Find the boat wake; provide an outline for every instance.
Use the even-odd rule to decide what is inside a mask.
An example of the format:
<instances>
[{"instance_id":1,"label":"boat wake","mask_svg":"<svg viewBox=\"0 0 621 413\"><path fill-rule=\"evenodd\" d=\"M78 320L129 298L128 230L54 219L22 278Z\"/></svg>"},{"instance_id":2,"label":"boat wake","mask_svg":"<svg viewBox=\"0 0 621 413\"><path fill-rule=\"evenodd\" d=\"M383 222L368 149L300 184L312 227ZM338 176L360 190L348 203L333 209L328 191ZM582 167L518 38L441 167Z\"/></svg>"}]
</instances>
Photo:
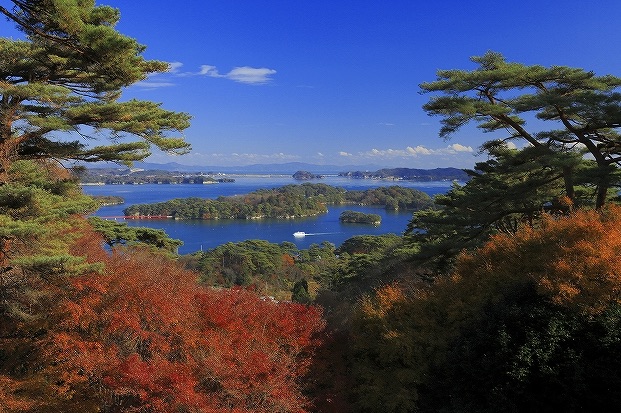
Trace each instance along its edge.
<instances>
[{"instance_id":1,"label":"boat wake","mask_svg":"<svg viewBox=\"0 0 621 413\"><path fill-rule=\"evenodd\" d=\"M301 238L307 236L324 235L337 234L340 232L332 232L312 233L307 233L302 231L298 231L293 234L293 236L297 238Z\"/></svg>"}]
</instances>

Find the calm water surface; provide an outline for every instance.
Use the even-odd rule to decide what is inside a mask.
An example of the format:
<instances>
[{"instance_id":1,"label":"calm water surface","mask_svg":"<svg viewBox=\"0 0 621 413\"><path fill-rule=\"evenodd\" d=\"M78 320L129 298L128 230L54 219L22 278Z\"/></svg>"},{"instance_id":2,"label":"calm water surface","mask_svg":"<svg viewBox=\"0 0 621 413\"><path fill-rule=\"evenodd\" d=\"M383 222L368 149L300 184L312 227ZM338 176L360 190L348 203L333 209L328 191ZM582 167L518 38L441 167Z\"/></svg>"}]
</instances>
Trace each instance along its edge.
<instances>
[{"instance_id":1,"label":"calm water surface","mask_svg":"<svg viewBox=\"0 0 621 413\"><path fill-rule=\"evenodd\" d=\"M388 233L402 234L411 218L411 212L390 212L382 208L347 205L345 206L329 206L329 213L317 217L289 220L222 220L218 221L198 220L125 220L121 218L109 218L135 226L142 226L165 230L169 236L183 241L184 245L180 247L179 253L184 254L213 248L227 242L237 242L249 239L261 239L276 243L287 241L295 243L299 249L306 249L312 244L327 241L337 246L347 239L355 235L376 235ZM125 204L100 208L94 215L102 217L121 217L124 209L134 204L161 202L177 198L198 197L214 199L220 196L241 195L263 188L275 188L290 184L300 184L290 176L268 175L264 176L233 176L236 182L205 185L196 184L170 185L121 185L83 186L84 192L91 195L114 195L124 198ZM323 180L311 181L354 190L362 190L383 186L398 185L421 190L432 196L439 193L444 193L450 188L451 182L402 182L348 179L336 176L326 176ZM339 216L345 210L353 210L368 213L374 213L382 216L382 224L376 227L368 225L340 223ZM295 231L302 231L306 233L306 237L300 238L292 236Z\"/></svg>"}]
</instances>

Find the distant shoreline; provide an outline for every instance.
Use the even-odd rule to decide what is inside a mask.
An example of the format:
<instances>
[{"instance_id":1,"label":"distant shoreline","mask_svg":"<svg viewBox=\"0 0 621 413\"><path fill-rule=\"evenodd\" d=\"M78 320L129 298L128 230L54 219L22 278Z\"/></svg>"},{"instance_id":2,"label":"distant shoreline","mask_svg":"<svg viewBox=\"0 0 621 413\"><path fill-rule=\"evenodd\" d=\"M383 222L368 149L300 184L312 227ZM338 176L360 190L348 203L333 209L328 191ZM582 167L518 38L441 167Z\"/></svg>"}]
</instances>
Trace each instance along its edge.
<instances>
[{"instance_id":1,"label":"distant shoreline","mask_svg":"<svg viewBox=\"0 0 621 413\"><path fill-rule=\"evenodd\" d=\"M280 173L258 172L239 173L193 172L188 172L157 170L129 169L101 168L88 169L78 176L81 185L86 186L117 185L133 185L152 184L167 185L190 184L209 184L234 182L236 178L295 178L295 174ZM320 181L324 178L340 177L355 180L367 180L393 182L433 182L467 181L469 177L464 171L456 168L438 168L429 170L406 168L393 168L374 171L353 171L315 175L310 178L297 180L304 181Z\"/></svg>"}]
</instances>

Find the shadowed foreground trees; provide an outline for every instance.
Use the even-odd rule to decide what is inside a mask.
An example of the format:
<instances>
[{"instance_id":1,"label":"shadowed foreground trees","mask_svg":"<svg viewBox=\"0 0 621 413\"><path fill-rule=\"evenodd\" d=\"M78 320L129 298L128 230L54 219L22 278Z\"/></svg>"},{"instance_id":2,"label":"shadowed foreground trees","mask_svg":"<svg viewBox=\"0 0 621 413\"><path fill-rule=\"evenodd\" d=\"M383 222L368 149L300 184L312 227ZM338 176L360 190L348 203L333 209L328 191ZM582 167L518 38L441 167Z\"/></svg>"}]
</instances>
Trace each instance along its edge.
<instances>
[{"instance_id":1,"label":"shadowed foreground trees","mask_svg":"<svg viewBox=\"0 0 621 413\"><path fill-rule=\"evenodd\" d=\"M356 382L356 400L361 411L420 412L504 412L527 411L550 412L593 412L619 410L621 403L617 390L621 382L621 277L621 263L617 258L621 248L621 207L611 206L600 211L579 211L562 218L544 217L540 229L525 227L512 235L495 235L482 249L460 256L452 276L437 281L429 288L385 287L363 303L354 326L352 364Z\"/></svg>"}]
</instances>

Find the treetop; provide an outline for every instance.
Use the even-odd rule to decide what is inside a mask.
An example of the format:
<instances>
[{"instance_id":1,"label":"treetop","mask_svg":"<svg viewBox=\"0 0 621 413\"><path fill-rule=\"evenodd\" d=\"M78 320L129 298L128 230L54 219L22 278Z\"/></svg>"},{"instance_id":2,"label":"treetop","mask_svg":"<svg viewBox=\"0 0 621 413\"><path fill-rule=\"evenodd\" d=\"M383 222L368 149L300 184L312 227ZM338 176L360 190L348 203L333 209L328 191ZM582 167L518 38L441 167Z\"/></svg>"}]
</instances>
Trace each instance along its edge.
<instances>
[{"instance_id":1,"label":"treetop","mask_svg":"<svg viewBox=\"0 0 621 413\"><path fill-rule=\"evenodd\" d=\"M190 116L185 113L164 110L159 103L137 100L120 101L124 88L145 79L149 74L168 70L169 66L166 62L145 59L142 54L146 48L135 40L116 31L115 26L120 17L119 10L106 6L96 6L94 0L12 0L13 8L0 7L0 12L16 24L26 35L26 41L0 38L0 148L6 159L1 160L0 174L12 162L18 159L46 159L94 161L113 161L127 164L149 156L153 147L174 154L188 153L190 146L180 133L189 126ZM102 138L108 138L112 144L96 146L88 144ZM68 141L66 135L78 136L80 140ZM62 132L63 138L58 137L54 132Z\"/></svg>"}]
</instances>

